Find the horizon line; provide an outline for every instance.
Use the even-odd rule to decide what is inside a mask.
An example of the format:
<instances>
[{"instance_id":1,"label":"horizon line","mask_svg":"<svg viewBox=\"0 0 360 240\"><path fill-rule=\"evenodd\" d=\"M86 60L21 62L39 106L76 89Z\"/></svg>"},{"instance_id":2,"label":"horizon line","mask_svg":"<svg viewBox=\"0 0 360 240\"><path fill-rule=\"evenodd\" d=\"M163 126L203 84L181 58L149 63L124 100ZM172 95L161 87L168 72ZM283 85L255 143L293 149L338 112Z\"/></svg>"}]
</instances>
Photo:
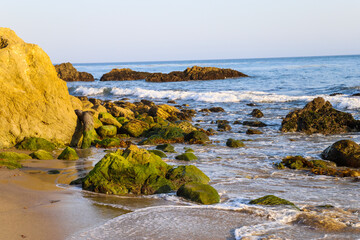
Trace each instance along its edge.
<instances>
[{"instance_id":1,"label":"horizon line","mask_svg":"<svg viewBox=\"0 0 360 240\"><path fill-rule=\"evenodd\" d=\"M298 58L304 58L325 57L337 57L356 56L360 56L360 54L345 54L343 55L315 55L301 56L281 57L263 57L243 58L226 58L222 59L218 58L208 59L198 59L178 60L160 60L152 61L148 60L142 61L133 61L125 62L127 61L99 62L72 62L72 64L78 64L76 65L87 64L102 64L123 63L153 63L174 62L179 62L200 61L213 61L226 60L224 61L233 60L254 60L259 59L257 60L266 59L277 59ZM53 63L53 65L60 64L66 62L61 62L59 63Z\"/></svg>"}]
</instances>

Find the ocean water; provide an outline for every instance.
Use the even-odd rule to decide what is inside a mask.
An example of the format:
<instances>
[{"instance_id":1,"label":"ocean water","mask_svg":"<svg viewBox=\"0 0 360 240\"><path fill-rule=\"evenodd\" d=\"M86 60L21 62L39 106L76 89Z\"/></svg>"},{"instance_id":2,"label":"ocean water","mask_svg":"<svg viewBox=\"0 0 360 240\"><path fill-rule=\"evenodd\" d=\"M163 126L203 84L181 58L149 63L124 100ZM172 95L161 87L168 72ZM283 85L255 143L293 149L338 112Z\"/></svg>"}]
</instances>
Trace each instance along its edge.
<instances>
[{"instance_id":1,"label":"ocean water","mask_svg":"<svg viewBox=\"0 0 360 240\"><path fill-rule=\"evenodd\" d=\"M214 141L213 146L191 145L199 159L193 163L211 178L210 184L221 194L221 203L209 206L202 206L188 202L178 197L173 193L138 197L103 196L99 194L83 195L94 204L117 209L125 209L127 213L111 220L103 225L90 227L68 239L360 239L360 182L351 178L340 178L325 176L316 176L304 171L292 170L276 170L273 165L288 155L301 155L307 158L318 159L321 152L337 140L348 139L360 142L360 133L355 133L326 136L320 134L308 135L297 133L283 133L279 131L282 119L292 110L302 107L317 96L325 97L336 109L352 113L355 118L360 119L360 97L351 95L360 92L360 56L332 56L322 57L192 61L126 63L73 64L78 70L92 73L97 79L114 68L130 68L137 71L158 72L167 72L185 69L194 65L230 68L240 71L252 77L234 79L165 83L149 83L144 81L76 82L68 84L70 94L77 96L85 96L109 100L129 98L131 102L147 99L159 104L173 99L180 105L188 104L189 108L197 110L218 106L226 110L221 113L198 113L193 119L194 123L205 129L218 127L211 121L220 120L237 121L256 120L248 114L256 107L265 114L261 121L268 125L260 129L264 134L258 135L246 135L247 126L231 124L232 128L231 132L221 132L209 138ZM263 207L249 204L249 200L271 194L294 202L298 207L308 209L302 212L286 207ZM225 143L228 138L245 139L246 148L232 149L226 147ZM92 149L96 154L85 159L93 166L104 154L101 149ZM190 164L174 160L175 154L169 154L165 161L172 165ZM342 230L333 231L334 223L340 223L347 227ZM186 144L175 144L176 151L181 153ZM327 204L334 205L332 209L324 209L317 206ZM150 149L155 147L145 146Z\"/></svg>"}]
</instances>

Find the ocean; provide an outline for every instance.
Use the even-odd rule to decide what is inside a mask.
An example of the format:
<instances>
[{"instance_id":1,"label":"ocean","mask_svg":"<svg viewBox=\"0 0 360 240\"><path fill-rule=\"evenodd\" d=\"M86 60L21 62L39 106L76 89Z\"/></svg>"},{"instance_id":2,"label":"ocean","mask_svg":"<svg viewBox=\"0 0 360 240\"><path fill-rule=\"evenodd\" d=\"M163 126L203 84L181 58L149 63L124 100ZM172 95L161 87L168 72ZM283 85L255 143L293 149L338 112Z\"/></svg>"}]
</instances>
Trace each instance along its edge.
<instances>
[{"instance_id":1,"label":"ocean","mask_svg":"<svg viewBox=\"0 0 360 240\"><path fill-rule=\"evenodd\" d=\"M194 164L212 179L210 183L221 194L221 202L210 206L203 206L188 202L177 197L175 193L136 197L106 196L101 194L85 193L83 197L96 206L111 208L115 211L122 210L118 217L98 226L92 226L68 239L360 239L360 200L359 181L349 178L314 175L306 171L286 169L278 170L273 166L288 155L300 155L306 158L319 159L322 151L336 141L347 138L360 143L360 133L353 133L332 135L292 133L283 133L279 130L283 118L292 110L304 107L306 103L317 97L322 97L329 101L336 109L351 113L356 119L360 119L360 96L352 96L360 91L360 55L340 56L218 60L144 62L132 63L89 63L73 64L78 70L91 73L97 79L114 68L129 68L136 71L161 72L181 71L195 65L235 69L249 75L249 78L239 78L221 80L159 83L139 81L79 82L67 83L71 96L85 96L107 100L119 100L125 98L132 102L148 99L159 105L173 99L178 104L198 111L204 108L217 107L225 108L225 112L215 113L197 113L192 122L205 129L217 129L216 120L228 120L231 124L232 130L228 132L219 132L209 138L215 143L207 146L191 145L200 160L190 163L180 162L174 159L175 154L169 154L165 161L170 165ZM293 202L299 207L307 210L301 212L285 206L269 207L250 205L248 201L270 194L275 195ZM264 114L262 121L268 125L260 129L264 134L248 136L245 132L249 127L232 123L236 121L255 120L249 115L254 108L260 109ZM225 144L228 138L243 139L246 147L237 149L228 148ZM102 149L93 149L94 154L84 160L94 165L105 154ZM342 230L334 230L334 220L347 226ZM176 152L183 152L184 144L174 144ZM321 205L332 205L334 208L320 208ZM154 146L144 146L150 150Z\"/></svg>"}]
</instances>

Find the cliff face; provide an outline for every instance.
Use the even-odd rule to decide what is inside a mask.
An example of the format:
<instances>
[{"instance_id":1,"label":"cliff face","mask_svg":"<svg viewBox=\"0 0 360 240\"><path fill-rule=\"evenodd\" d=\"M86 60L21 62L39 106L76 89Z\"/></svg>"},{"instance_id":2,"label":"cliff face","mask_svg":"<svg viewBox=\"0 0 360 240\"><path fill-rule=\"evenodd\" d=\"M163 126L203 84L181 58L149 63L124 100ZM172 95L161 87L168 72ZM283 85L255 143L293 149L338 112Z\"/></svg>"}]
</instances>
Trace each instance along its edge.
<instances>
[{"instance_id":1,"label":"cliff face","mask_svg":"<svg viewBox=\"0 0 360 240\"><path fill-rule=\"evenodd\" d=\"M0 133L0 148L9 147L14 145L26 137L41 137L50 140L65 143L69 143L75 130L77 119L70 101L70 96L65 82L58 78L55 69L46 53L37 45L26 43L15 34L15 32L7 28L0 28Z\"/></svg>"}]
</instances>

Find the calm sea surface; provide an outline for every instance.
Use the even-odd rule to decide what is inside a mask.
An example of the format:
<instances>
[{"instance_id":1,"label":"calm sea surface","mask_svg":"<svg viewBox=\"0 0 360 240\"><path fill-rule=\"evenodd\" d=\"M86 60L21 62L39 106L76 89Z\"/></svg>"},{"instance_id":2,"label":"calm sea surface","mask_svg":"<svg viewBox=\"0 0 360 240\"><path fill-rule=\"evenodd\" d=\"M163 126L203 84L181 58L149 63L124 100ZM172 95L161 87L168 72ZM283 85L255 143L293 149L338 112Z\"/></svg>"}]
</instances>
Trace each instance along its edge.
<instances>
[{"instance_id":1,"label":"calm sea surface","mask_svg":"<svg viewBox=\"0 0 360 240\"><path fill-rule=\"evenodd\" d=\"M336 109L352 113L356 119L360 118L360 98L352 95L360 92L360 56L334 56L324 57L191 61L125 63L73 64L78 70L91 73L97 79L114 68L130 68L137 71L158 72L165 73L193 66L211 66L238 70L252 77L249 78L167 83L150 83L143 81L80 82L68 83L70 94L77 96L85 96L109 100L128 98L133 102L148 98L158 104L174 100L180 105L189 104L189 108L198 110L215 106L223 107L227 112L210 114L198 113L193 119L194 123L205 129L218 127L212 121L222 119L232 122L236 121L255 120L248 114L256 107L266 115L262 119L268 126L260 129L265 134L257 135L246 135L247 126L232 124L231 132L221 132L209 138L214 141L219 141L211 146L191 145L199 159L193 163L211 178L210 184L221 194L221 203L209 206L201 206L187 202L176 197L174 193L134 198L110 196L84 193L84 197L94 204L122 210L126 213L100 226L91 228L70 238L73 239L280 239L360 239L360 181L323 176L316 176L304 171L284 170L276 170L272 165L288 155L301 155L307 158L319 158L319 154L328 146L340 139L351 139L360 143L360 134L356 133L327 136L316 134L310 136L298 133L283 134L279 130L282 119L290 111L302 107L314 98L320 96L330 101ZM305 217L302 213L288 207L265 207L249 205L249 200L272 194L291 201L300 207L309 209ZM335 232L320 226L319 222L330 219L344 223L349 227L344 230ZM225 143L228 138L244 139L247 147L239 149L226 148ZM85 159L93 165L105 154L102 149L93 149L94 155ZM166 162L172 165L189 164L174 160L175 154L169 154ZM178 153L184 152L185 144L174 144ZM315 206L327 204L334 205L333 209L322 209ZM250 102L257 106L247 106ZM147 146L150 150L155 147Z\"/></svg>"}]
</instances>

